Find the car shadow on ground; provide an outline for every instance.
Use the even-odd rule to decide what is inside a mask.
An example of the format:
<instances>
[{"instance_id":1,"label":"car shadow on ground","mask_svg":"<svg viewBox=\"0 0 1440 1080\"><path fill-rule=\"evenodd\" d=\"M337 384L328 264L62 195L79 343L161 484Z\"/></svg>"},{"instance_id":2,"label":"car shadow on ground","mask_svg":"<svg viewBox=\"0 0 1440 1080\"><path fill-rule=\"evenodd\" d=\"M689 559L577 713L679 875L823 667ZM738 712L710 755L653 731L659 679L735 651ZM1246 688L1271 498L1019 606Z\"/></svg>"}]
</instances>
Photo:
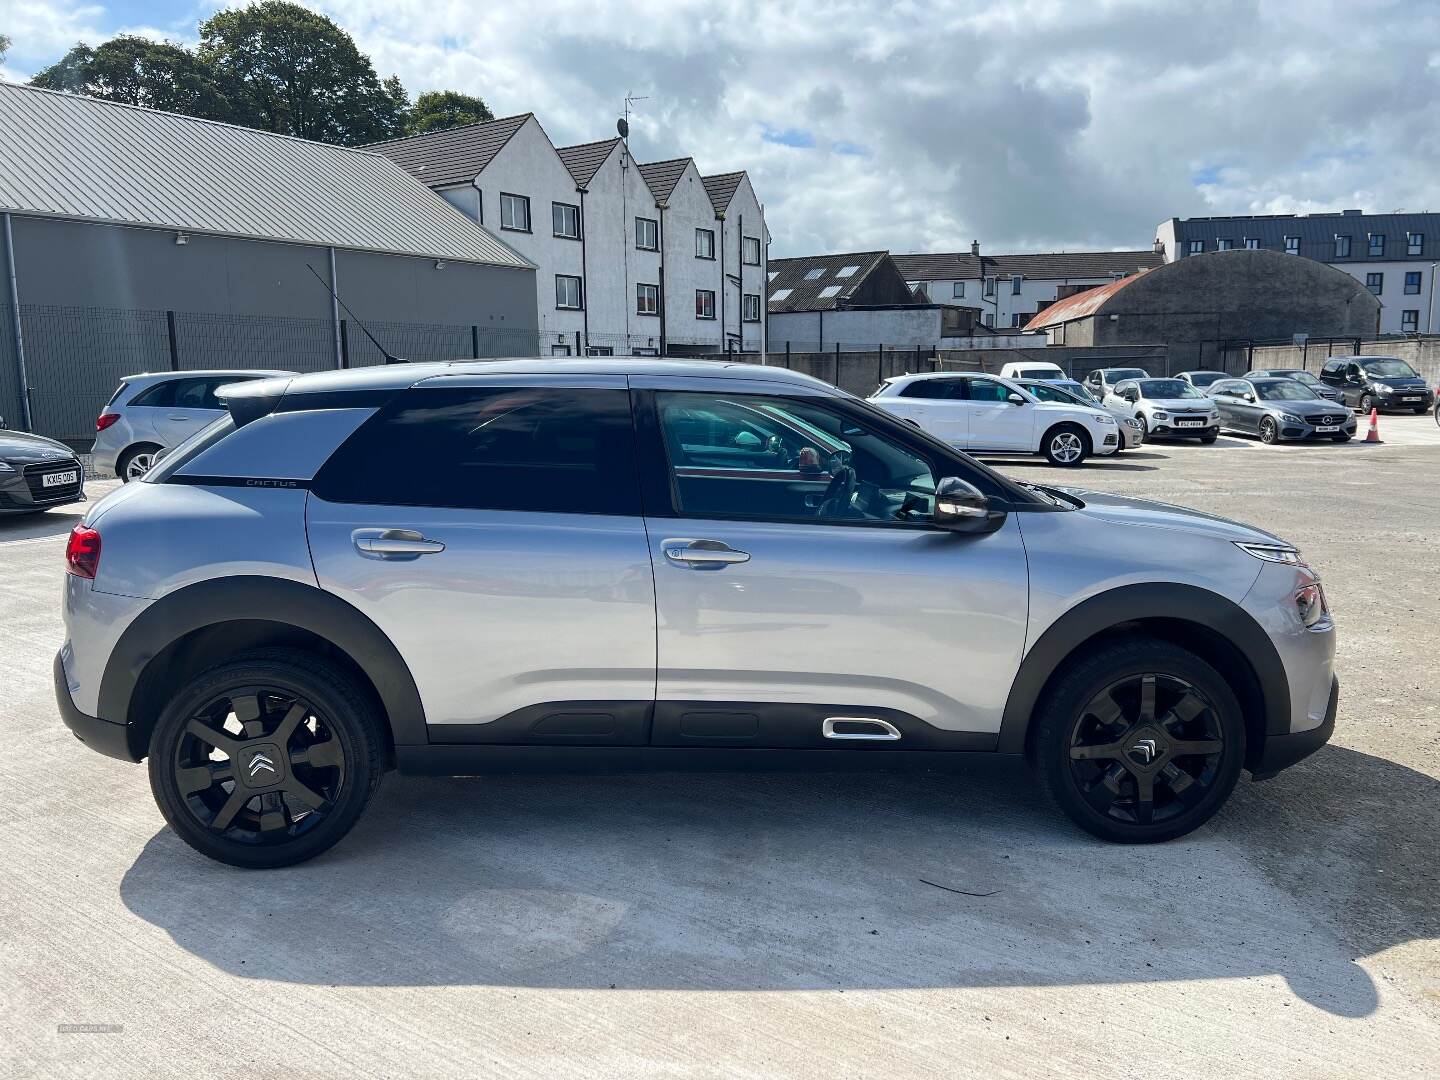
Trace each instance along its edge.
<instances>
[{"instance_id":1,"label":"car shadow on ground","mask_svg":"<svg viewBox=\"0 0 1440 1080\"><path fill-rule=\"evenodd\" d=\"M968 768L959 774L662 774L426 779L391 776L357 830L335 850L307 864L278 871L241 871L208 862L164 829L150 840L122 880L122 902L191 952L233 975L310 984L383 985L516 985L566 988L763 989L1041 986L1283 976L1301 998L1336 1015L1359 1018L1377 1009L1378 989L1353 958L1413 939L1440 936L1430 844L1440 822L1437 781L1388 761L1333 747L1267 784L1244 784L1218 820L1186 840L1150 847L1109 846L1077 832L1044 803L1018 766ZM1399 836L1393 826L1395 805L1423 814Z\"/></svg>"},{"instance_id":2,"label":"car shadow on ground","mask_svg":"<svg viewBox=\"0 0 1440 1080\"><path fill-rule=\"evenodd\" d=\"M1155 471L1158 466L1150 465L1132 464L1129 459L1135 452L1126 452L1126 460L1118 460L1114 455L1104 458L1090 457L1078 467L1072 467L1074 472L1082 475L1086 470L1095 469L1110 471ZM1057 469L1049 461L1042 457L1029 458L976 455L983 462L1002 471L1013 467L1028 468ZM1163 459L1163 455L1145 455L1155 459Z\"/></svg>"},{"instance_id":3,"label":"car shadow on ground","mask_svg":"<svg viewBox=\"0 0 1440 1080\"><path fill-rule=\"evenodd\" d=\"M0 515L0 544L10 541L36 539L66 535L82 519L87 503L74 503L41 512L15 515Z\"/></svg>"}]
</instances>

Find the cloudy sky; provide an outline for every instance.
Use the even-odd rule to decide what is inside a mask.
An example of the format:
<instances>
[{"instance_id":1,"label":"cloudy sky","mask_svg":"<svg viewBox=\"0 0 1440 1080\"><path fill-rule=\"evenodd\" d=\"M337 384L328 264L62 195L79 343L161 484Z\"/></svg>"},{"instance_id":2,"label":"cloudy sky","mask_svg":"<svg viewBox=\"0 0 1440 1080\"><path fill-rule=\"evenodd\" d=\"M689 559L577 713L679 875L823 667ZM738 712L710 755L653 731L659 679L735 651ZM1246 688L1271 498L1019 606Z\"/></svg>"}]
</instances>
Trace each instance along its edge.
<instances>
[{"instance_id":1,"label":"cloudy sky","mask_svg":"<svg viewBox=\"0 0 1440 1080\"><path fill-rule=\"evenodd\" d=\"M383 75L398 74L411 93L450 87L480 94L498 115L534 110L557 145L608 137L627 92L643 97L632 120L632 146L641 160L693 155L703 172L749 169L774 237L772 256L883 248L897 252L961 250L977 239L988 252L1149 247L1157 221L1172 216L1329 210L1440 210L1440 4L1433 0L975 0L788 2L545 0L525 3L452 0L325 0L311 4L352 33ZM14 39L4 77L22 80L80 40L94 43L122 30L191 42L197 21L222 4L187 0L9 0L0 11L0 31Z\"/></svg>"}]
</instances>

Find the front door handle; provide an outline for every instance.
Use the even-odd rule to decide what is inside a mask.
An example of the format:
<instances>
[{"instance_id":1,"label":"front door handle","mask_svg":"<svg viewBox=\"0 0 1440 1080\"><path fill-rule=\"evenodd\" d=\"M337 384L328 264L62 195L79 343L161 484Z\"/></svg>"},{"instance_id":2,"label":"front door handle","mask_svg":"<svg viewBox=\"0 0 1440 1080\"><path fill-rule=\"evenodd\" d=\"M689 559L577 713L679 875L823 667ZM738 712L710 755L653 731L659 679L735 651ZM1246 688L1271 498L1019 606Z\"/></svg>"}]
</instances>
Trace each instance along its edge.
<instances>
[{"instance_id":1,"label":"front door handle","mask_svg":"<svg viewBox=\"0 0 1440 1080\"><path fill-rule=\"evenodd\" d=\"M416 558L421 555L445 551L445 543L425 538L421 533L406 529L359 529L352 532L352 541L356 549L363 555L374 558L400 560Z\"/></svg>"},{"instance_id":2,"label":"front door handle","mask_svg":"<svg viewBox=\"0 0 1440 1080\"><path fill-rule=\"evenodd\" d=\"M704 539L673 538L661 541L661 548L667 560L674 563L699 567L717 567L721 565L745 563L751 558L749 553L731 548L720 541Z\"/></svg>"}]
</instances>

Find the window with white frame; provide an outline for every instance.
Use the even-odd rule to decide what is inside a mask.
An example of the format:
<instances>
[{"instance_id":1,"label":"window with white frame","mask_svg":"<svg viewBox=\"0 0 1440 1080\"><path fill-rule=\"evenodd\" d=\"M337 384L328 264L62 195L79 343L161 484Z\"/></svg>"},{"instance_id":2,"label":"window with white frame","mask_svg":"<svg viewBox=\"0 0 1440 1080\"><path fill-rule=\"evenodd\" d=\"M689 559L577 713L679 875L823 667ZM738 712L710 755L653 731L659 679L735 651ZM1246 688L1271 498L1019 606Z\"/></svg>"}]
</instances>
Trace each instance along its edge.
<instances>
[{"instance_id":1,"label":"window with white frame","mask_svg":"<svg viewBox=\"0 0 1440 1080\"><path fill-rule=\"evenodd\" d=\"M582 280L579 276L563 275L556 275L556 309L579 310L583 305L583 297Z\"/></svg>"},{"instance_id":2,"label":"window with white frame","mask_svg":"<svg viewBox=\"0 0 1440 1080\"><path fill-rule=\"evenodd\" d=\"M1351 237L1347 235L1336 234L1334 238L1335 245L1334 254L1334 258L1348 258L1351 253Z\"/></svg>"},{"instance_id":3,"label":"window with white frame","mask_svg":"<svg viewBox=\"0 0 1440 1080\"><path fill-rule=\"evenodd\" d=\"M1244 238L1244 248L1247 250L1259 250L1261 246L1259 238Z\"/></svg>"},{"instance_id":4,"label":"window with white frame","mask_svg":"<svg viewBox=\"0 0 1440 1080\"><path fill-rule=\"evenodd\" d=\"M1011 276L1011 291L1012 295L1021 295L1022 287L1023 276L1017 274Z\"/></svg>"},{"instance_id":5,"label":"window with white frame","mask_svg":"<svg viewBox=\"0 0 1440 1080\"><path fill-rule=\"evenodd\" d=\"M635 220L635 244L637 249L653 251L658 250L658 220L638 217Z\"/></svg>"},{"instance_id":6,"label":"window with white frame","mask_svg":"<svg viewBox=\"0 0 1440 1080\"><path fill-rule=\"evenodd\" d=\"M753 237L742 237L742 262L747 265L760 265L761 259L761 250L760 239Z\"/></svg>"},{"instance_id":7,"label":"window with white frame","mask_svg":"<svg viewBox=\"0 0 1440 1080\"><path fill-rule=\"evenodd\" d=\"M1187 248L1189 255L1197 255L1204 252L1204 240L1189 240Z\"/></svg>"},{"instance_id":8,"label":"window with white frame","mask_svg":"<svg viewBox=\"0 0 1440 1080\"><path fill-rule=\"evenodd\" d=\"M742 320L748 322L759 322L761 317L760 298L759 294L744 294L742 301Z\"/></svg>"},{"instance_id":9,"label":"window with white frame","mask_svg":"<svg viewBox=\"0 0 1440 1080\"><path fill-rule=\"evenodd\" d=\"M579 206L555 202L552 205L552 214L553 234L556 238L581 239L580 216Z\"/></svg>"},{"instance_id":10,"label":"window with white frame","mask_svg":"<svg viewBox=\"0 0 1440 1080\"><path fill-rule=\"evenodd\" d=\"M696 257L702 259L713 260L715 256L715 237L714 230L698 228L695 230L696 236Z\"/></svg>"},{"instance_id":11,"label":"window with white frame","mask_svg":"<svg viewBox=\"0 0 1440 1080\"><path fill-rule=\"evenodd\" d=\"M1300 254L1300 246L1301 238L1298 236L1286 236L1284 239L1284 249L1287 254L1297 255Z\"/></svg>"},{"instance_id":12,"label":"window with white frame","mask_svg":"<svg viewBox=\"0 0 1440 1080\"><path fill-rule=\"evenodd\" d=\"M952 298L963 298L965 295L965 281L955 281L952 286Z\"/></svg>"},{"instance_id":13,"label":"window with white frame","mask_svg":"<svg viewBox=\"0 0 1440 1080\"><path fill-rule=\"evenodd\" d=\"M1419 309L1406 309L1402 311L1401 328L1402 332L1409 332L1413 333L1418 332Z\"/></svg>"},{"instance_id":14,"label":"window with white frame","mask_svg":"<svg viewBox=\"0 0 1440 1080\"><path fill-rule=\"evenodd\" d=\"M997 279L993 276L986 276L984 279L984 297L993 297L996 295Z\"/></svg>"},{"instance_id":15,"label":"window with white frame","mask_svg":"<svg viewBox=\"0 0 1440 1080\"><path fill-rule=\"evenodd\" d=\"M695 299L695 313L697 319L710 320L715 319L715 292L711 290L696 290Z\"/></svg>"},{"instance_id":16,"label":"window with white frame","mask_svg":"<svg viewBox=\"0 0 1440 1080\"><path fill-rule=\"evenodd\" d=\"M1424 238L1423 234L1418 232L1409 232L1407 235L1407 255L1412 256L1418 256L1423 254Z\"/></svg>"},{"instance_id":17,"label":"window with white frame","mask_svg":"<svg viewBox=\"0 0 1440 1080\"><path fill-rule=\"evenodd\" d=\"M501 226L503 230L530 232L530 201L528 197L505 193L500 194Z\"/></svg>"},{"instance_id":18,"label":"window with white frame","mask_svg":"<svg viewBox=\"0 0 1440 1080\"><path fill-rule=\"evenodd\" d=\"M637 288L636 313L640 315L658 315L658 285L638 283Z\"/></svg>"}]
</instances>

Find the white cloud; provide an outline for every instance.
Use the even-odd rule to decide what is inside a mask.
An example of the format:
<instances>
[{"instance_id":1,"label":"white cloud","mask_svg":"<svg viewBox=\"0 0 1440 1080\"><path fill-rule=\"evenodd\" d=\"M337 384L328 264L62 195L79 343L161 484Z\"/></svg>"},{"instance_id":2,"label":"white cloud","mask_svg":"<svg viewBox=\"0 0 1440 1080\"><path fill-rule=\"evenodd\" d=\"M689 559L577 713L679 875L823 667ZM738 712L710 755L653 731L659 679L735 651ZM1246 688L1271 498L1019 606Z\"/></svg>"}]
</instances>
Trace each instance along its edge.
<instances>
[{"instance_id":1,"label":"white cloud","mask_svg":"<svg viewBox=\"0 0 1440 1080\"><path fill-rule=\"evenodd\" d=\"M1440 209L1440 129L1432 112L1440 90L1440 5L1399 0L1096 0L1082 5L1064 0L843 0L828 4L749 0L556 0L525 4L477 4L451 0L324 0L316 5L353 33L383 74L398 73L411 93L446 87L480 93L499 114L534 110L557 143L608 136L627 92L648 96L632 121L634 148L642 159L692 155L706 172L747 168L767 209L777 255L846 249L955 250L978 238L989 251L1148 246L1156 223L1169 215L1332 209ZM70 5L61 29L48 31L56 54L102 19L90 8ZM766 140L778 132L809 134L814 146L803 149ZM63 10L20 0L21 11Z\"/></svg>"}]
</instances>

